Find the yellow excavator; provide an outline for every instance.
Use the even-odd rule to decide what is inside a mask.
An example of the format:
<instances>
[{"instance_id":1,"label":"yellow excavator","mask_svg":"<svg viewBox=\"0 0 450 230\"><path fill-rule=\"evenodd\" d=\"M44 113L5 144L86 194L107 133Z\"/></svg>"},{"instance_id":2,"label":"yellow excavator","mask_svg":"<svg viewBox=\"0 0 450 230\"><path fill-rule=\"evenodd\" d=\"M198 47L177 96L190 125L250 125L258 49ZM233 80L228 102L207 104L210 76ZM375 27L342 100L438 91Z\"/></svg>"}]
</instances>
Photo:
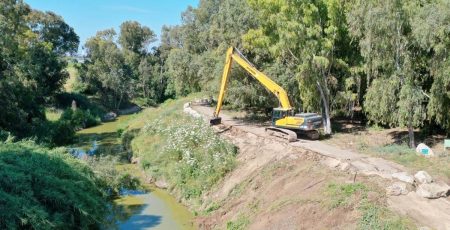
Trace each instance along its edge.
<instances>
[{"instance_id":1,"label":"yellow excavator","mask_svg":"<svg viewBox=\"0 0 450 230\"><path fill-rule=\"evenodd\" d=\"M319 129L323 127L322 116L315 113L303 113L295 114L294 108L292 107L286 92L283 88L273 81L263 73L257 70L252 63L245 58L236 48L230 47L227 51L226 56L226 60L221 82L221 86L216 107L213 116L210 120L210 125L217 125L221 123L221 118L218 116L221 110L229 76L233 60L247 71L253 77L260 82L263 86L277 97L279 101L279 108L273 108L272 115L272 126L266 128L266 131L273 135L285 138L290 142L297 140L297 134L306 134L307 137L311 139L319 139Z\"/></svg>"}]
</instances>

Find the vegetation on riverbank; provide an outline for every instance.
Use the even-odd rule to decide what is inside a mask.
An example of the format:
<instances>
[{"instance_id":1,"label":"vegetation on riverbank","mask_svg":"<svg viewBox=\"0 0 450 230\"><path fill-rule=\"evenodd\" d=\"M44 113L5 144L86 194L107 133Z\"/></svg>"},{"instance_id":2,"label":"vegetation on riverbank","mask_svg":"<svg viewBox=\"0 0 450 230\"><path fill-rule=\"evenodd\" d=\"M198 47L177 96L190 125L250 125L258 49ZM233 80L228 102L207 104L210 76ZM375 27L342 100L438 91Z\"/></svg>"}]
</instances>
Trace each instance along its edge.
<instances>
[{"instance_id":1,"label":"vegetation on riverbank","mask_svg":"<svg viewBox=\"0 0 450 230\"><path fill-rule=\"evenodd\" d=\"M169 187L178 197L195 203L205 191L207 191L234 168L237 149L231 144L220 138L201 120L194 119L182 113L183 103L193 97L176 100L170 100L157 108L147 109L130 122L131 126L122 134L125 145L135 158L139 159L140 165L145 171L148 176L157 181L165 181ZM136 130L140 126L141 130Z\"/></svg>"},{"instance_id":2,"label":"vegetation on riverbank","mask_svg":"<svg viewBox=\"0 0 450 230\"><path fill-rule=\"evenodd\" d=\"M87 164L71 156L62 148L52 150L39 146L29 140L15 143L5 142L0 143L0 229L35 229L52 228L56 229L85 228L95 227L105 220L108 208L107 192L101 180L95 175Z\"/></svg>"}]
</instances>

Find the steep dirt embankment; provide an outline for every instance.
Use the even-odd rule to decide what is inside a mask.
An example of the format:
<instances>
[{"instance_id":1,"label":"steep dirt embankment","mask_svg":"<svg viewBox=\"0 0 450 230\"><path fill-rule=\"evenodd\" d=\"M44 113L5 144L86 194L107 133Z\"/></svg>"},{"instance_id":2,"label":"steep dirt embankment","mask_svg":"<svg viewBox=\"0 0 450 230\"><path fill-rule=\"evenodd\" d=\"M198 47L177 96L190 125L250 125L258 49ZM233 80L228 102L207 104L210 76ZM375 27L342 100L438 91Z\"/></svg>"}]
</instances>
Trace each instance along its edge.
<instances>
[{"instance_id":1,"label":"steep dirt embankment","mask_svg":"<svg viewBox=\"0 0 450 230\"><path fill-rule=\"evenodd\" d=\"M409 225L408 221L389 212L385 207L387 203L384 193L380 188L380 179L366 176L355 176L353 172L327 168L323 165L329 163L328 158L309 150L296 147L282 141L263 136L256 130L252 132L252 127L234 123L234 127L220 134L239 148L238 161L238 167L228 174L226 178L203 198L208 206L203 208L210 213L197 219L200 229L209 229L222 228L226 226L230 229L333 229L355 229L362 225L370 225L378 222L390 224ZM194 111L198 111L202 114L207 114L210 108L204 107L193 107ZM367 215L371 210L377 214L367 218L365 222L360 220ZM228 123L230 118L225 118L223 122ZM364 208L362 204L369 208Z\"/></svg>"},{"instance_id":2,"label":"steep dirt embankment","mask_svg":"<svg viewBox=\"0 0 450 230\"><path fill-rule=\"evenodd\" d=\"M288 145L259 137L253 134L240 131L235 128L221 135L240 148L238 158L239 166L225 178L223 182L214 190L205 196L220 207L209 216L199 219L199 227L208 229L227 224L246 225L250 229L293 229L298 228L311 229L315 228L326 229L336 227L344 229L355 228L358 215L350 211L346 211L346 207L330 209L325 205L324 191L329 183L344 183L348 175L334 172L323 167L319 163L320 158L306 151L302 152L296 151Z\"/></svg>"},{"instance_id":3,"label":"steep dirt embankment","mask_svg":"<svg viewBox=\"0 0 450 230\"><path fill-rule=\"evenodd\" d=\"M415 228L413 222L420 226L426 226L438 229L450 229L450 203L444 198L432 200L421 198L412 191L408 195L391 197L386 196L385 188L393 182L393 174L406 171L403 166L377 158L371 158L357 153L341 150L320 142L302 141L294 143L287 143L266 135L260 126L246 124L222 114L223 124L233 127L225 131L218 129L222 137L227 139L239 148L238 165L213 191L205 195L204 199L209 206L204 208L210 213L204 217L198 218L200 228L208 229L226 226L230 229L243 227L253 229L344 229L367 228L376 229L385 226L393 228ZM211 107L193 106L192 110L206 117L213 112ZM388 208L408 217L398 215L388 210ZM408 184L407 189L411 191L415 187Z\"/></svg>"}]
</instances>

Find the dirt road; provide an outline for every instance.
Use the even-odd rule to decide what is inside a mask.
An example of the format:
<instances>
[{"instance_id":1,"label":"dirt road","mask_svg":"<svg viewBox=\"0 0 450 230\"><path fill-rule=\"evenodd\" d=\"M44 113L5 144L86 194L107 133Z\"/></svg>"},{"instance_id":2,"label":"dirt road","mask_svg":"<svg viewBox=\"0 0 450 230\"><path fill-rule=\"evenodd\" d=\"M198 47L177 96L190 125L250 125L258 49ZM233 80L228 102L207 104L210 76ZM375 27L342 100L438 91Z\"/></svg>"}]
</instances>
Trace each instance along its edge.
<instances>
[{"instance_id":1,"label":"dirt road","mask_svg":"<svg viewBox=\"0 0 450 230\"><path fill-rule=\"evenodd\" d=\"M309 158L314 158L329 169L352 175L362 175L371 177L376 176L378 183L382 186L387 187L398 180L394 178L396 174L405 172L406 174L409 170L401 165L380 158L370 157L360 153L339 148L319 141L300 140L296 142L288 143L275 137L267 135L262 124L250 124L238 119L234 119L225 113L221 113L222 123L233 128L220 134L229 139L240 148L241 152L250 152L256 154L244 155L248 159L240 159L241 162L245 162L226 179L223 185L211 196L223 199L238 185L249 178L254 177L253 173L258 171L257 169L281 159L292 158L292 159L303 158L306 154ZM435 229L450 229L450 202L447 198L433 199L428 199L418 196L414 191L414 184L409 187L410 192L406 195L387 197L387 202L392 210L412 218L420 226L426 226ZM204 116L205 120L213 113L213 108L205 106L192 106L192 109ZM316 183L319 178L315 178L316 182L312 180L307 183ZM331 180L331 178L326 177L322 180ZM303 183L298 178L296 183ZM317 174L322 175L323 171ZM336 181L340 178L334 178Z\"/></svg>"}]
</instances>

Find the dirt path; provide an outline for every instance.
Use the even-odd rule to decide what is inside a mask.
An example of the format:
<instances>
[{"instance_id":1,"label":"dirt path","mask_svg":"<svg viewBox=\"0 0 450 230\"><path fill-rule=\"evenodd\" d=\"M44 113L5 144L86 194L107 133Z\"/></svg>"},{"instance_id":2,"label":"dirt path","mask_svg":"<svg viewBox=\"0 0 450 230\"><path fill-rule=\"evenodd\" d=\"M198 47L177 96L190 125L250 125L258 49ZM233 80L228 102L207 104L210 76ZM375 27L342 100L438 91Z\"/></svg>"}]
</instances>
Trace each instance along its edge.
<instances>
[{"instance_id":1,"label":"dirt path","mask_svg":"<svg viewBox=\"0 0 450 230\"><path fill-rule=\"evenodd\" d=\"M363 154L348 150L341 149L337 147L319 141L301 140L291 143L281 141L275 137L269 136L265 133L264 126L256 124L249 124L235 119L221 112L222 122L225 126L233 126L231 130L221 134L232 141L238 146L247 146L246 148L258 148L258 156L245 156L251 159L239 159L243 162L251 162L237 169L238 173L232 173L220 190L213 194L216 198L225 197L237 185L242 182L243 178L248 178L259 167L275 160L290 157L295 158L296 153L311 153L319 158L322 165L325 165L332 169L356 175L377 176L382 180L381 184L386 187L399 180L394 178L396 173L406 172L409 170L401 165L380 158L370 157ZM435 199L428 199L420 197L414 192L410 192L406 195L398 196L389 196L387 201L391 209L399 213L409 216L421 225L430 227L436 229L450 229L450 204L449 200L445 198ZM192 109L203 115L205 119L213 113L213 108L204 106L192 106ZM408 189L415 190L412 184ZM245 144L245 142L252 142L252 144ZM247 153L246 149L240 150ZM258 141L255 146L254 140Z\"/></svg>"}]
</instances>

